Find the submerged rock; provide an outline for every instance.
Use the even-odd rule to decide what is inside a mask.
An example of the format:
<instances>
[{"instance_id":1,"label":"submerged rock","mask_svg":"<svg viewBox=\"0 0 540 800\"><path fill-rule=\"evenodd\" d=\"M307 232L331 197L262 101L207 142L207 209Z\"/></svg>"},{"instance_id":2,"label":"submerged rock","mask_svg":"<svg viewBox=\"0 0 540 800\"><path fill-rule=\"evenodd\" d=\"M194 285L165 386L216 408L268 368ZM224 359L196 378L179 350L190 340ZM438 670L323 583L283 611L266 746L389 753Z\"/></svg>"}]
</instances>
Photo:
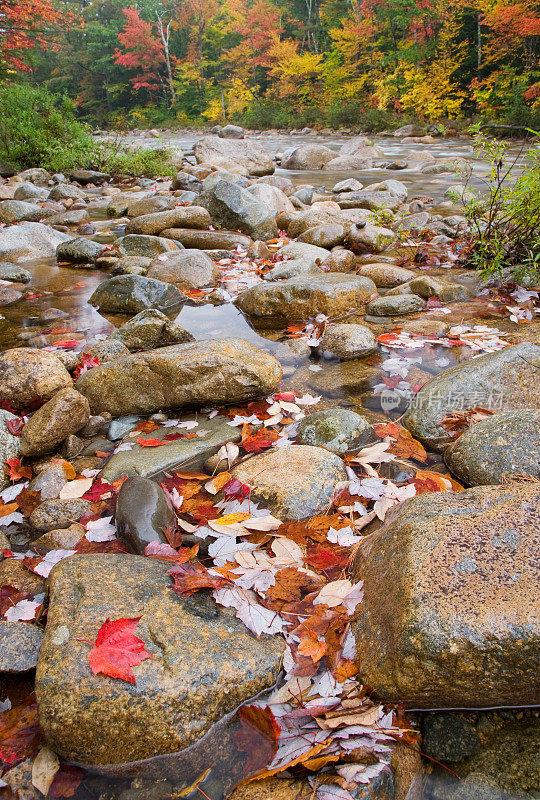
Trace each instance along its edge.
<instances>
[{"instance_id":1,"label":"submerged rock","mask_svg":"<svg viewBox=\"0 0 540 800\"><path fill-rule=\"evenodd\" d=\"M298 426L296 438L299 443L323 448L340 455L358 448L362 445L368 443L369 439L374 437L373 431L368 421L357 413L346 409L337 408L315 412L304 418Z\"/></svg>"},{"instance_id":2,"label":"submerged rock","mask_svg":"<svg viewBox=\"0 0 540 800\"><path fill-rule=\"evenodd\" d=\"M274 450L253 457L235 467L231 475L252 488L251 497L270 509L280 520L296 520L305 518L325 509L331 502L336 484L346 479L345 465L339 457L320 447L298 445Z\"/></svg>"},{"instance_id":3,"label":"submerged rock","mask_svg":"<svg viewBox=\"0 0 540 800\"><path fill-rule=\"evenodd\" d=\"M459 493L425 493L401 505L389 516L384 526L360 546L355 565L355 578L364 581L365 594L354 625L360 679L371 686L383 700L399 702L405 696L409 704L420 707L467 707L534 704L539 702L534 663L539 637L534 568L529 555L537 548L535 544L540 518L540 490L537 484L479 487Z\"/></svg>"},{"instance_id":4,"label":"submerged rock","mask_svg":"<svg viewBox=\"0 0 540 800\"><path fill-rule=\"evenodd\" d=\"M497 412L540 408L539 382L540 346L529 342L523 342L483 356L445 370L425 384L416 395L404 418L404 424L414 436L433 449L440 450L452 441L448 431L439 423L452 412L481 407Z\"/></svg>"},{"instance_id":5,"label":"submerged rock","mask_svg":"<svg viewBox=\"0 0 540 800\"><path fill-rule=\"evenodd\" d=\"M377 343L372 332L367 326L351 323L330 323L326 327L320 343L321 349L329 351L342 360L361 358L376 349Z\"/></svg>"},{"instance_id":6,"label":"submerged rock","mask_svg":"<svg viewBox=\"0 0 540 800\"><path fill-rule=\"evenodd\" d=\"M171 591L170 562L129 555L82 555L58 563L50 577L50 604L48 622L37 670L36 687L41 727L50 746L64 759L93 764L119 763L181 750L199 740L213 724L238 705L274 683L279 672L284 644L278 637L255 638L236 617L233 609L221 609L209 595L183 599ZM92 673L88 661L89 645L79 640L93 641L105 618L141 617L135 634L144 641L146 650L154 656L134 667L135 685Z\"/></svg>"},{"instance_id":7,"label":"submerged rock","mask_svg":"<svg viewBox=\"0 0 540 800\"><path fill-rule=\"evenodd\" d=\"M93 368L78 379L76 388L89 399L92 414L107 411L114 415L148 413L169 408L179 408L187 406L219 405L239 402L272 393L279 385L282 375L281 367L276 359L240 339L219 339L186 343L137 354Z\"/></svg>"},{"instance_id":8,"label":"submerged rock","mask_svg":"<svg viewBox=\"0 0 540 800\"><path fill-rule=\"evenodd\" d=\"M62 362L52 353L47 351L28 348L15 348L0 353L0 400L9 402L14 408L23 409L37 400L47 401L60 389L72 386L72 379Z\"/></svg>"},{"instance_id":9,"label":"submerged rock","mask_svg":"<svg viewBox=\"0 0 540 800\"><path fill-rule=\"evenodd\" d=\"M174 511L167 499L164 490L156 483L144 477L138 476L128 477L121 486L116 507L115 517L119 539L123 541L133 553L143 555L147 544L154 541L167 542L165 528L174 529L176 516Z\"/></svg>"},{"instance_id":10,"label":"submerged rock","mask_svg":"<svg viewBox=\"0 0 540 800\"><path fill-rule=\"evenodd\" d=\"M220 270L208 255L201 250L193 249L185 249L177 252L160 254L151 264L147 276L175 285L179 289L199 288L214 285L220 276Z\"/></svg>"},{"instance_id":11,"label":"submerged rock","mask_svg":"<svg viewBox=\"0 0 540 800\"><path fill-rule=\"evenodd\" d=\"M122 275L107 279L99 285L88 301L101 311L113 313L136 314L146 309L153 309L164 310L177 308L185 302L187 298L181 291L171 284L150 277L135 275Z\"/></svg>"},{"instance_id":12,"label":"submerged rock","mask_svg":"<svg viewBox=\"0 0 540 800\"><path fill-rule=\"evenodd\" d=\"M141 312L136 315L109 336L109 340L117 340L123 343L130 351L149 350L183 342L193 341L194 337L186 330L172 321L159 310L152 308Z\"/></svg>"},{"instance_id":13,"label":"submerged rock","mask_svg":"<svg viewBox=\"0 0 540 800\"><path fill-rule=\"evenodd\" d=\"M471 485L487 485L499 483L516 475L529 476L540 479L540 410L528 410L524 409L494 415L475 424L445 449L444 455L446 463L459 480Z\"/></svg>"}]
</instances>

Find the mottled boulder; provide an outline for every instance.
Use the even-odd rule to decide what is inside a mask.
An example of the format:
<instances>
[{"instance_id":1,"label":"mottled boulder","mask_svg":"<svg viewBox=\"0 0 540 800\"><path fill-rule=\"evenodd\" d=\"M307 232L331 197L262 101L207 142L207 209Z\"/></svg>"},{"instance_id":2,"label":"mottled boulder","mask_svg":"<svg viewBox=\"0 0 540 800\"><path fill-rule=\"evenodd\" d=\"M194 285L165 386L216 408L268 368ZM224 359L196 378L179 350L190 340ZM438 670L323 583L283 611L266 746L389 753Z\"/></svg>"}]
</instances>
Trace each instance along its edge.
<instances>
[{"instance_id":1,"label":"mottled boulder","mask_svg":"<svg viewBox=\"0 0 540 800\"><path fill-rule=\"evenodd\" d=\"M454 474L463 482L472 485L487 485L499 483L514 475L528 475L540 479L540 410L524 410L505 412L495 415L475 424L445 449L445 461Z\"/></svg>"},{"instance_id":2,"label":"mottled boulder","mask_svg":"<svg viewBox=\"0 0 540 800\"><path fill-rule=\"evenodd\" d=\"M390 191L380 190L373 191L369 186L363 190L357 191L344 192L336 196L336 201L342 209L354 209L352 208L366 209L374 211L395 211L402 205L402 201L400 197Z\"/></svg>"},{"instance_id":3,"label":"mottled boulder","mask_svg":"<svg viewBox=\"0 0 540 800\"><path fill-rule=\"evenodd\" d=\"M411 499L391 513L383 527L360 546L355 563L355 578L364 582L365 594L353 627L357 643L357 659L360 679L390 703L407 697L407 703L419 707L473 707L534 704L540 701L535 665L539 634L535 567L530 554L539 552L540 490L537 484L494 487L479 487L458 493L427 493Z\"/></svg>"},{"instance_id":4,"label":"mottled boulder","mask_svg":"<svg viewBox=\"0 0 540 800\"><path fill-rule=\"evenodd\" d=\"M130 220L125 229L126 235L133 234L155 235L166 229L175 227L184 228L208 229L212 221L206 209L198 206L191 206L187 207L180 207L165 211L138 216Z\"/></svg>"},{"instance_id":5,"label":"mottled boulder","mask_svg":"<svg viewBox=\"0 0 540 800\"><path fill-rule=\"evenodd\" d=\"M336 156L336 152L323 145L315 144L303 144L299 146L291 148L284 153L281 160L281 165L283 169L298 170L316 170L323 169L327 163Z\"/></svg>"},{"instance_id":6,"label":"mottled boulder","mask_svg":"<svg viewBox=\"0 0 540 800\"><path fill-rule=\"evenodd\" d=\"M340 455L366 444L374 435L370 424L365 418L350 410L337 408L315 412L304 418L298 426L296 439L301 444L320 447Z\"/></svg>"},{"instance_id":7,"label":"mottled boulder","mask_svg":"<svg viewBox=\"0 0 540 800\"><path fill-rule=\"evenodd\" d=\"M58 262L81 263L93 262L102 254L104 247L100 244L84 237L80 237L70 241L59 244L56 250L56 258Z\"/></svg>"},{"instance_id":8,"label":"mottled boulder","mask_svg":"<svg viewBox=\"0 0 540 800\"><path fill-rule=\"evenodd\" d=\"M32 279L32 273L22 267L6 262L0 262L0 280L10 281L20 283L29 283Z\"/></svg>"},{"instance_id":9,"label":"mottled boulder","mask_svg":"<svg viewBox=\"0 0 540 800\"><path fill-rule=\"evenodd\" d=\"M264 282L242 292L234 302L245 313L260 320L278 323L285 321L304 320L321 313L331 316L340 316L357 309L361 311L370 298L376 291L375 284L368 278L354 275L317 273L290 278L279 283Z\"/></svg>"},{"instance_id":10,"label":"mottled boulder","mask_svg":"<svg viewBox=\"0 0 540 800\"><path fill-rule=\"evenodd\" d=\"M28 182L23 182L17 186L13 195L13 199L24 201L31 200L35 202L43 201L49 197L49 190L43 187L39 187L32 183Z\"/></svg>"},{"instance_id":11,"label":"mottled boulder","mask_svg":"<svg viewBox=\"0 0 540 800\"><path fill-rule=\"evenodd\" d=\"M223 169L233 172L257 176L272 174L275 169L273 160L269 153L253 140L237 140L221 139L216 136L204 136L194 146L195 157L198 163L211 165L215 169Z\"/></svg>"},{"instance_id":12,"label":"mottled boulder","mask_svg":"<svg viewBox=\"0 0 540 800\"><path fill-rule=\"evenodd\" d=\"M126 440L132 445L132 449L118 452L113 454L103 469L101 475L103 479L111 482L121 477L134 475L146 477L154 477L165 471L174 469L200 471L205 461L217 452L221 446L228 442L238 442L241 438L241 429L227 425L228 419L222 416L217 416L212 419L202 419L197 427L188 432L196 434L196 438L186 438L169 441L158 447L140 447L133 438ZM152 433L151 438L162 440L174 433L186 434L186 428L160 427ZM194 413L185 417L193 421Z\"/></svg>"},{"instance_id":13,"label":"mottled boulder","mask_svg":"<svg viewBox=\"0 0 540 800\"><path fill-rule=\"evenodd\" d=\"M79 520L84 514L93 512L92 505L89 501L81 499L51 499L43 502L33 511L29 518L31 525L39 531L48 531L66 527L73 522Z\"/></svg>"},{"instance_id":14,"label":"mottled boulder","mask_svg":"<svg viewBox=\"0 0 540 800\"><path fill-rule=\"evenodd\" d=\"M395 242L396 238L394 231L389 228L368 223L356 226L352 225L347 236L347 240L349 247L358 253L368 253L366 252L380 253L387 249Z\"/></svg>"},{"instance_id":15,"label":"mottled boulder","mask_svg":"<svg viewBox=\"0 0 540 800\"><path fill-rule=\"evenodd\" d=\"M54 256L58 245L73 239L69 235L62 233L45 224L37 222L24 222L0 229L0 260L12 261L33 259L37 257L46 258Z\"/></svg>"},{"instance_id":16,"label":"mottled boulder","mask_svg":"<svg viewBox=\"0 0 540 800\"><path fill-rule=\"evenodd\" d=\"M373 334L367 326L351 323L330 323L326 327L320 343L321 349L329 351L339 358L344 359L352 359L361 358L376 349L377 343Z\"/></svg>"},{"instance_id":17,"label":"mottled boulder","mask_svg":"<svg viewBox=\"0 0 540 800\"><path fill-rule=\"evenodd\" d=\"M339 247L333 249L327 257L322 261L320 265L323 270L329 272L349 273L355 271L356 265L356 259L353 253L347 249Z\"/></svg>"},{"instance_id":18,"label":"mottled boulder","mask_svg":"<svg viewBox=\"0 0 540 800\"><path fill-rule=\"evenodd\" d=\"M221 138L230 139L244 139L244 130L242 127L231 124L228 124L219 130L218 136Z\"/></svg>"},{"instance_id":19,"label":"mottled boulder","mask_svg":"<svg viewBox=\"0 0 540 800\"><path fill-rule=\"evenodd\" d=\"M49 195L49 200L60 201L66 199L71 199L75 201L82 201L86 203L89 197L81 188L67 183L61 183L51 188Z\"/></svg>"},{"instance_id":20,"label":"mottled boulder","mask_svg":"<svg viewBox=\"0 0 540 800\"><path fill-rule=\"evenodd\" d=\"M299 237L298 241L307 243L324 248L331 248L343 242L347 233L347 228L340 224L329 223L329 224L318 225L308 229Z\"/></svg>"},{"instance_id":21,"label":"mottled boulder","mask_svg":"<svg viewBox=\"0 0 540 800\"><path fill-rule=\"evenodd\" d=\"M167 542L165 529L174 529L176 517L175 513L163 489L155 482L138 475L127 478L122 485L118 497L115 515L118 536L134 554L144 555L145 548L149 543L154 541Z\"/></svg>"},{"instance_id":22,"label":"mottled boulder","mask_svg":"<svg viewBox=\"0 0 540 800\"><path fill-rule=\"evenodd\" d=\"M235 616L234 610L220 608L209 595L183 599L171 591L170 562L129 555L93 555L73 557L62 562L51 572L49 618L36 674L36 691L42 729L49 744L64 759L95 764L119 763L181 750L199 740L213 724L244 701L273 684L280 668L284 643L277 637L255 638ZM154 656L134 668L135 685L92 673L88 661L89 645L80 640L93 641L105 618L141 617L135 634L144 641L146 650Z\"/></svg>"},{"instance_id":23,"label":"mottled boulder","mask_svg":"<svg viewBox=\"0 0 540 800\"><path fill-rule=\"evenodd\" d=\"M148 215L172 209L177 201L175 197L160 195L153 195L139 198L131 202L127 202L126 209L128 217L140 217L144 215Z\"/></svg>"},{"instance_id":24,"label":"mottled boulder","mask_svg":"<svg viewBox=\"0 0 540 800\"><path fill-rule=\"evenodd\" d=\"M540 408L540 346L529 342L522 342L496 352L487 354L447 369L426 383L416 395L404 418L404 424L414 436L433 449L439 450L452 441L450 435L441 425L441 420L454 411L462 411L478 407L487 408L495 412Z\"/></svg>"},{"instance_id":25,"label":"mottled boulder","mask_svg":"<svg viewBox=\"0 0 540 800\"><path fill-rule=\"evenodd\" d=\"M245 189L237 184L220 179L211 190L205 190L200 196L198 202L209 211L213 221L218 223L224 227L241 231L254 239L266 240L277 236L277 227L275 219L275 212L268 206L262 203Z\"/></svg>"},{"instance_id":26,"label":"mottled boulder","mask_svg":"<svg viewBox=\"0 0 540 800\"><path fill-rule=\"evenodd\" d=\"M163 253L152 262L146 276L172 284L180 289L200 288L215 284L220 276L220 269L209 256L201 250L193 249L185 249L177 252Z\"/></svg>"},{"instance_id":27,"label":"mottled boulder","mask_svg":"<svg viewBox=\"0 0 540 800\"><path fill-rule=\"evenodd\" d=\"M99 285L90 298L89 302L104 312L114 313L135 314L146 309L157 309L162 311L179 307L187 300L186 296L171 284L152 278L136 275L121 275L106 280Z\"/></svg>"},{"instance_id":28,"label":"mottled boulder","mask_svg":"<svg viewBox=\"0 0 540 800\"><path fill-rule=\"evenodd\" d=\"M240 233L219 231L201 231L192 229L170 228L161 232L170 239L178 243L186 248L194 248L204 250L232 250L239 246L246 249L251 245L251 238Z\"/></svg>"},{"instance_id":29,"label":"mottled boulder","mask_svg":"<svg viewBox=\"0 0 540 800\"><path fill-rule=\"evenodd\" d=\"M90 183L94 184L95 186L99 186L110 180L110 175L99 171L86 169L79 169L70 173L69 177L71 181L75 181L83 185L86 185Z\"/></svg>"},{"instance_id":30,"label":"mottled boulder","mask_svg":"<svg viewBox=\"0 0 540 800\"><path fill-rule=\"evenodd\" d=\"M240 339L219 339L187 343L132 355L126 358L95 367L77 380L77 389L89 399L92 414L107 411L114 415L148 413L162 409L235 403L272 393L277 389L282 377L281 367L276 359Z\"/></svg>"},{"instance_id":31,"label":"mottled boulder","mask_svg":"<svg viewBox=\"0 0 540 800\"><path fill-rule=\"evenodd\" d=\"M232 475L252 488L251 497L265 507L268 507L280 520L296 520L305 518L325 509L330 504L337 483L346 479L345 465L340 458L322 447L303 445L290 447L272 450L254 457L240 464L232 470Z\"/></svg>"},{"instance_id":32,"label":"mottled boulder","mask_svg":"<svg viewBox=\"0 0 540 800\"><path fill-rule=\"evenodd\" d=\"M70 434L76 433L87 423L90 415L88 401L79 392L72 388L64 388L57 393L33 415L24 427L21 439L21 453L26 456L37 456L54 450Z\"/></svg>"},{"instance_id":33,"label":"mottled boulder","mask_svg":"<svg viewBox=\"0 0 540 800\"><path fill-rule=\"evenodd\" d=\"M364 275L370 277L378 288L393 288L409 281L415 277L414 271L386 263L371 263L362 266L359 271L359 275Z\"/></svg>"},{"instance_id":34,"label":"mottled boulder","mask_svg":"<svg viewBox=\"0 0 540 800\"><path fill-rule=\"evenodd\" d=\"M35 625L21 621L13 622L0 621L0 673L22 673L33 669L37 666L39 652L43 637L43 630Z\"/></svg>"},{"instance_id":35,"label":"mottled boulder","mask_svg":"<svg viewBox=\"0 0 540 800\"><path fill-rule=\"evenodd\" d=\"M47 210L38 205L20 200L8 200L0 201L0 223L8 224L17 223L23 221L38 222L42 219L50 215Z\"/></svg>"},{"instance_id":36,"label":"mottled boulder","mask_svg":"<svg viewBox=\"0 0 540 800\"><path fill-rule=\"evenodd\" d=\"M85 352L97 359L101 364L130 354L130 350L119 340L111 338L99 341L89 347L85 348Z\"/></svg>"},{"instance_id":37,"label":"mottled boulder","mask_svg":"<svg viewBox=\"0 0 540 800\"><path fill-rule=\"evenodd\" d=\"M62 362L52 353L47 351L28 348L15 348L3 352L0 356L0 400L6 401L16 408L24 408L37 400L47 401L60 389L72 386L72 379Z\"/></svg>"},{"instance_id":38,"label":"mottled boulder","mask_svg":"<svg viewBox=\"0 0 540 800\"><path fill-rule=\"evenodd\" d=\"M9 480L4 471L4 465L6 461L12 458L18 458L20 455L20 445L21 441L20 437L13 435L9 430L6 423L11 420L15 420L18 418L15 415L0 408L0 491L9 484Z\"/></svg>"},{"instance_id":39,"label":"mottled boulder","mask_svg":"<svg viewBox=\"0 0 540 800\"><path fill-rule=\"evenodd\" d=\"M246 190L257 200L264 205L273 210L276 215L285 212L292 212L295 210L292 203L284 192L276 186L263 183L255 183Z\"/></svg>"},{"instance_id":40,"label":"mottled boulder","mask_svg":"<svg viewBox=\"0 0 540 800\"><path fill-rule=\"evenodd\" d=\"M161 253L179 249L181 246L176 242L166 237L141 234L129 234L117 239L114 243L115 247L121 257L137 256L154 258Z\"/></svg>"},{"instance_id":41,"label":"mottled boulder","mask_svg":"<svg viewBox=\"0 0 540 800\"><path fill-rule=\"evenodd\" d=\"M136 315L109 336L109 340L120 341L131 351L149 350L190 341L194 338L188 331L173 322L162 312L155 309L148 309Z\"/></svg>"},{"instance_id":42,"label":"mottled boulder","mask_svg":"<svg viewBox=\"0 0 540 800\"><path fill-rule=\"evenodd\" d=\"M373 316L398 316L418 312L424 308L424 300L419 296L412 294L405 294L403 295L387 295L377 298L369 303L367 309L367 313Z\"/></svg>"},{"instance_id":43,"label":"mottled boulder","mask_svg":"<svg viewBox=\"0 0 540 800\"><path fill-rule=\"evenodd\" d=\"M51 463L51 465L42 469L30 483L28 487L30 491L39 491L41 500L45 500L58 498L61 490L68 481L67 473L64 466L68 466L67 462L63 462L58 459L58 463Z\"/></svg>"}]
</instances>

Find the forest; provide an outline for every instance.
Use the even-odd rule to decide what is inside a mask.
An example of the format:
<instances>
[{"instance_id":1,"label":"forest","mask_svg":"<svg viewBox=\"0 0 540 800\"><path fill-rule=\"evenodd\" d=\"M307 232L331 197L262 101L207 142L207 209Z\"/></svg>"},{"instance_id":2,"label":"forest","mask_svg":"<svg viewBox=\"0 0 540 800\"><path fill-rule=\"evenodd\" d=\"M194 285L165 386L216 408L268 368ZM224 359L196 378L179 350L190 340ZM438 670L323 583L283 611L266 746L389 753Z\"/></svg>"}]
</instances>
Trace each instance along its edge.
<instances>
[{"instance_id":1,"label":"forest","mask_svg":"<svg viewBox=\"0 0 540 800\"><path fill-rule=\"evenodd\" d=\"M145 0L126 6L126 0L3 0L0 13L0 73L3 80L42 87L73 100L80 117L95 126L118 128L205 126L228 120L253 128L312 127L355 127L361 117L363 130L376 131L413 121L432 122L459 128L477 120L537 128L540 124L540 11L534 0L402 0Z\"/></svg>"}]
</instances>

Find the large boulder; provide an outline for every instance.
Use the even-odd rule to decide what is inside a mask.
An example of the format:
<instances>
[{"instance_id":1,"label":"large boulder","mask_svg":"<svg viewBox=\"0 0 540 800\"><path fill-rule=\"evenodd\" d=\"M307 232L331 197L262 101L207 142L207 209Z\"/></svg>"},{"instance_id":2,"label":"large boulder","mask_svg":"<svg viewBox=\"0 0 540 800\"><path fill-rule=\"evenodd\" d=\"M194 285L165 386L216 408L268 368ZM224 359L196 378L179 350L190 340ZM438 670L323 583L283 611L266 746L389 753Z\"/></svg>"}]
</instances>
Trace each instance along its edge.
<instances>
[{"instance_id":1,"label":"large boulder","mask_svg":"<svg viewBox=\"0 0 540 800\"><path fill-rule=\"evenodd\" d=\"M234 610L220 608L209 595L183 599L171 591L170 562L131 555L98 555L76 556L61 562L51 573L49 616L36 674L36 689L41 727L50 746L65 760L96 764L119 763L179 751L198 741L216 721L246 700L274 684L280 667L284 643L277 637L255 638L235 616ZM140 617L136 633L152 656L134 668L135 684L91 672L88 656L91 642L107 617L111 619Z\"/></svg>"},{"instance_id":2,"label":"large boulder","mask_svg":"<svg viewBox=\"0 0 540 800\"><path fill-rule=\"evenodd\" d=\"M277 227L275 219L275 213L272 209L258 200L245 189L228 181L221 180L216 183L214 187L200 195L199 203L209 211L214 221L222 225L223 227L241 231L254 239L264 240L277 236Z\"/></svg>"},{"instance_id":3,"label":"large boulder","mask_svg":"<svg viewBox=\"0 0 540 800\"><path fill-rule=\"evenodd\" d=\"M188 207L180 207L169 210L138 216L130 220L126 226L125 231L126 235L133 234L155 235L168 228L178 227L183 228L208 229L211 223L211 220L207 210L198 206L192 206Z\"/></svg>"},{"instance_id":4,"label":"large boulder","mask_svg":"<svg viewBox=\"0 0 540 800\"><path fill-rule=\"evenodd\" d=\"M90 239L83 237L79 237L69 241L61 243L56 247L56 256L57 262L80 263L91 263L103 253L104 246Z\"/></svg>"},{"instance_id":5,"label":"large boulder","mask_svg":"<svg viewBox=\"0 0 540 800\"><path fill-rule=\"evenodd\" d=\"M382 156L381 150L373 145L372 141L363 136L356 136L344 143L339 150L339 156L358 156L366 158L373 158Z\"/></svg>"},{"instance_id":6,"label":"large boulder","mask_svg":"<svg viewBox=\"0 0 540 800\"><path fill-rule=\"evenodd\" d=\"M540 345L524 342L498 350L445 370L425 384L416 395L404 418L404 424L414 436L433 449L440 450L452 441L450 433L441 425L441 421L451 413L482 407L496 412L540 408L539 382L540 356Z\"/></svg>"},{"instance_id":7,"label":"large boulder","mask_svg":"<svg viewBox=\"0 0 540 800\"><path fill-rule=\"evenodd\" d=\"M529 476L540 479L540 410L529 410L523 409L493 415L475 424L445 449L444 457L447 464L455 475L462 481L471 485L486 485L500 483L505 479L517 475Z\"/></svg>"},{"instance_id":8,"label":"large boulder","mask_svg":"<svg viewBox=\"0 0 540 800\"><path fill-rule=\"evenodd\" d=\"M162 231L163 234L186 248L206 250L233 250L239 247L247 249L251 243L251 238L242 234L234 232L218 231L205 231L181 228L172 228Z\"/></svg>"},{"instance_id":9,"label":"large boulder","mask_svg":"<svg viewBox=\"0 0 540 800\"><path fill-rule=\"evenodd\" d=\"M284 153L281 160L281 164L282 168L292 170L316 170L323 169L327 163L336 156L336 152L323 145L315 144L303 144L297 147L291 148Z\"/></svg>"},{"instance_id":10,"label":"large boulder","mask_svg":"<svg viewBox=\"0 0 540 800\"><path fill-rule=\"evenodd\" d=\"M235 467L231 475L252 488L251 497L268 508L281 520L299 520L312 515L327 508L332 500L336 484L347 479L344 463L338 456L321 447L298 445L293 447L275 449L253 457Z\"/></svg>"},{"instance_id":11,"label":"large boulder","mask_svg":"<svg viewBox=\"0 0 540 800\"><path fill-rule=\"evenodd\" d=\"M372 687L383 700L427 708L478 707L536 704L540 702L535 663L539 642L536 578L530 554L537 551L540 516L540 490L538 484L516 485L479 487L458 493L426 493L408 501L391 514L384 526L360 545L355 564L355 579L363 580L365 594L353 628L357 643L357 659L360 680Z\"/></svg>"},{"instance_id":12,"label":"large boulder","mask_svg":"<svg viewBox=\"0 0 540 800\"><path fill-rule=\"evenodd\" d=\"M55 256L57 246L64 242L70 241L72 237L58 231L47 225L37 222L21 222L21 223L0 229L0 260L16 262L20 259L25 260L37 258L47 258Z\"/></svg>"},{"instance_id":13,"label":"large boulder","mask_svg":"<svg viewBox=\"0 0 540 800\"><path fill-rule=\"evenodd\" d=\"M58 392L33 415L23 428L21 444L21 452L26 456L38 456L53 450L66 439L68 435L76 433L87 423L90 415L87 399L73 388L64 388Z\"/></svg>"},{"instance_id":14,"label":"large boulder","mask_svg":"<svg viewBox=\"0 0 540 800\"><path fill-rule=\"evenodd\" d=\"M294 212L295 208L290 200L282 190L275 186L264 183L255 183L246 190L257 200L264 205L272 209L276 215L285 212Z\"/></svg>"},{"instance_id":15,"label":"large boulder","mask_svg":"<svg viewBox=\"0 0 540 800\"><path fill-rule=\"evenodd\" d=\"M279 282L265 282L254 286L241 293L235 301L236 305L245 313L261 321L266 320L270 323L297 320L306 320L321 313L332 317L346 314L355 310L362 311L372 294L376 292L375 284L368 278L343 274L326 274L321 272L301 275Z\"/></svg>"},{"instance_id":16,"label":"large boulder","mask_svg":"<svg viewBox=\"0 0 540 800\"><path fill-rule=\"evenodd\" d=\"M0 202L0 223L8 224L17 223L23 221L37 222L53 213L49 209L45 209L38 205L21 200L9 199Z\"/></svg>"},{"instance_id":17,"label":"large boulder","mask_svg":"<svg viewBox=\"0 0 540 800\"><path fill-rule=\"evenodd\" d=\"M88 398L92 414L107 411L113 415L149 413L162 409L235 403L272 393L279 385L282 375L281 367L276 359L240 339L191 342L136 354L95 367L77 380L77 389Z\"/></svg>"},{"instance_id":18,"label":"large boulder","mask_svg":"<svg viewBox=\"0 0 540 800\"><path fill-rule=\"evenodd\" d=\"M114 245L120 256L125 257L129 257L133 256L154 258L161 253L176 250L182 247L177 242L165 237L156 236L147 234L128 234L115 240Z\"/></svg>"},{"instance_id":19,"label":"large boulder","mask_svg":"<svg viewBox=\"0 0 540 800\"><path fill-rule=\"evenodd\" d=\"M154 278L136 275L123 275L110 278L102 282L96 289L88 301L102 312L131 314L135 314L146 309L166 310L178 307L186 301L187 297L173 285Z\"/></svg>"},{"instance_id":20,"label":"large boulder","mask_svg":"<svg viewBox=\"0 0 540 800\"><path fill-rule=\"evenodd\" d=\"M26 407L38 400L44 402L50 399L58 390L72 386L72 379L65 367L56 355L47 351L28 348L15 348L3 352L0 356L0 401L9 402L14 408L21 409Z\"/></svg>"},{"instance_id":21,"label":"large boulder","mask_svg":"<svg viewBox=\"0 0 540 800\"><path fill-rule=\"evenodd\" d=\"M239 140L221 139L216 136L205 136L198 141L194 147L195 158L199 164L203 163L211 165L216 169L223 169L228 171L257 176L272 174L275 169L273 160L269 153L253 140Z\"/></svg>"},{"instance_id":22,"label":"large boulder","mask_svg":"<svg viewBox=\"0 0 540 800\"><path fill-rule=\"evenodd\" d=\"M20 457L20 437L13 435L9 430L6 422L18 419L15 415L5 410L0 409L0 490L4 489L9 483L9 479L4 471L4 463L10 459Z\"/></svg>"},{"instance_id":23,"label":"large boulder","mask_svg":"<svg viewBox=\"0 0 540 800\"><path fill-rule=\"evenodd\" d=\"M173 322L162 312L156 309L148 309L139 313L111 334L108 339L121 341L130 351L148 350L189 341L193 341L194 337L186 330Z\"/></svg>"},{"instance_id":24,"label":"large boulder","mask_svg":"<svg viewBox=\"0 0 540 800\"><path fill-rule=\"evenodd\" d=\"M220 277L220 269L207 254L197 249L184 249L179 251L159 255L151 264L146 277L157 279L172 284L181 289L199 288L214 285Z\"/></svg>"}]
</instances>

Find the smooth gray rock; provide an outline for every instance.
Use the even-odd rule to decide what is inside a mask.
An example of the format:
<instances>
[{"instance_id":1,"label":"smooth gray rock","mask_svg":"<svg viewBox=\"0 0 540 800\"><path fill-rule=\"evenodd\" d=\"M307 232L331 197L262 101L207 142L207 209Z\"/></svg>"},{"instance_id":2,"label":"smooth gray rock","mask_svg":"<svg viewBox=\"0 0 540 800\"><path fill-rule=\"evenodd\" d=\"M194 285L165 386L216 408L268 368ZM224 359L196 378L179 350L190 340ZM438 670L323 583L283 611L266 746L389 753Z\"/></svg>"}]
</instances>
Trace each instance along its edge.
<instances>
[{"instance_id":1,"label":"smooth gray rock","mask_svg":"<svg viewBox=\"0 0 540 800\"><path fill-rule=\"evenodd\" d=\"M137 475L127 478L121 486L117 502L115 517L119 539L125 543L134 554L144 555L145 546L154 541L168 542L164 532L166 528L173 529L175 524L175 512L170 504L164 491L157 483L141 476Z\"/></svg>"},{"instance_id":2,"label":"smooth gray rock","mask_svg":"<svg viewBox=\"0 0 540 800\"><path fill-rule=\"evenodd\" d=\"M32 279L32 273L22 267L6 262L0 262L0 280L10 281L20 283L29 283Z\"/></svg>"},{"instance_id":3,"label":"smooth gray rock","mask_svg":"<svg viewBox=\"0 0 540 800\"><path fill-rule=\"evenodd\" d=\"M135 314L146 309L153 309L164 310L177 308L187 300L186 296L171 284L151 278L135 275L122 275L108 279L100 284L90 298L89 302L104 312L114 313Z\"/></svg>"},{"instance_id":4,"label":"smooth gray rock","mask_svg":"<svg viewBox=\"0 0 540 800\"><path fill-rule=\"evenodd\" d=\"M210 191L203 192L200 196L198 202L209 211L214 221L227 228L237 229L250 236L254 239L264 240L276 237L278 232L273 210L260 202L251 194L237 185L220 179Z\"/></svg>"},{"instance_id":5,"label":"smooth gray rock","mask_svg":"<svg viewBox=\"0 0 540 800\"><path fill-rule=\"evenodd\" d=\"M59 244L56 250L56 257L58 262L81 263L85 263L92 262L101 255L104 249L103 245L84 237L80 237L70 241Z\"/></svg>"},{"instance_id":6,"label":"smooth gray rock","mask_svg":"<svg viewBox=\"0 0 540 800\"><path fill-rule=\"evenodd\" d=\"M192 334L172 321L161 311L152 308L139 313L111 334L108 340L117 340L122 342L130 351L149 350L195 340Z\"/></svg>"},{"instance_id":7,"label":"smooth gray rock","mask_svg":"<svg viewBox=\"0 0 540 800\"><path fill-rule=\"evenodd\" d=\"M320 343L321 349L329 351L342 360L361 358L376 349L377 343L372 332L367 326L351 323L330 323L326 327Z\"/></svg>"}]
</instances>

